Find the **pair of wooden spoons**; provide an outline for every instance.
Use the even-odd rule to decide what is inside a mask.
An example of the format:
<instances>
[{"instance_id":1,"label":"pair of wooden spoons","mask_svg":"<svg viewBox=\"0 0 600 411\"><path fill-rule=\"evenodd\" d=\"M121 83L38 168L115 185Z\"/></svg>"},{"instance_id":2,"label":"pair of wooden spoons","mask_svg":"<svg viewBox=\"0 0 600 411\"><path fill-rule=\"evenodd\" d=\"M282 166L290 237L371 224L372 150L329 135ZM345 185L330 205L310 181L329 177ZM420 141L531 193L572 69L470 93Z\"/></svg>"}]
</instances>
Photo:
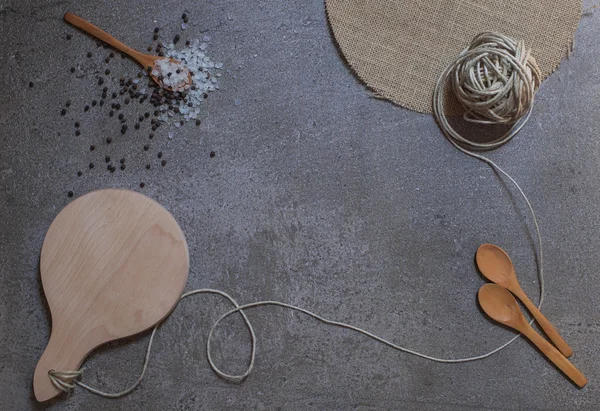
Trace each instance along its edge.
<instances>
[{"instance_id":1,"label":"pair of wooden spoons","mask_svg":"<svg viewBox=\"0 0 600 411\"><path fill-rule=\"evenodd\" d=\"M567 359L573 352L572 350L548 320L530 300L520 286L517 279L513 264L506 252L499 247L489 244L482 244L476 254L476 261L479 269L484 276L495 284L486 284L478 291L478 299L481 306L488 316L500 323L517 330L529 339L551 361L580 388L584 387L587 383L586 377ZM524 304L555 346L552 345L536 332L525 318L513 294Z\"/></svg>"}]
</instances>

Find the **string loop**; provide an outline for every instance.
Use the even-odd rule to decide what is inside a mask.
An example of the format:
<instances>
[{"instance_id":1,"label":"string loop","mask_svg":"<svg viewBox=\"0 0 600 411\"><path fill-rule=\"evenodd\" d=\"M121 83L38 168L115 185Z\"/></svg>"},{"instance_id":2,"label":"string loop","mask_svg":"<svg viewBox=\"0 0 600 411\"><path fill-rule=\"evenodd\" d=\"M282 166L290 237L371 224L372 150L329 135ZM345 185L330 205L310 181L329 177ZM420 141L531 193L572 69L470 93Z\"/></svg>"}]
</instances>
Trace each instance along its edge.
<instances>
[{"instance_id":1,"label":"string loop","mask_svg":"<svg viewBox=\"0 0 600 411\"><path fill-rule=\"evenodd\" d=\"M500 33L486 32L475 37L471 43L443 73L438 80L434 91L433 102L434 115L441 129L451 142L461 144L473 149L494 149L504 144L517 134L527 121L533 107L535 93L541 81L542 74L534 58L522 40L516 41ZM494 124L512 124L511 129L494 141L483 143L471 141L463 137L450 125L444 112L444 89L449 78L453 92L465 110L463 117L468 122L487 125Z\"/></svg>"}]
</instances>

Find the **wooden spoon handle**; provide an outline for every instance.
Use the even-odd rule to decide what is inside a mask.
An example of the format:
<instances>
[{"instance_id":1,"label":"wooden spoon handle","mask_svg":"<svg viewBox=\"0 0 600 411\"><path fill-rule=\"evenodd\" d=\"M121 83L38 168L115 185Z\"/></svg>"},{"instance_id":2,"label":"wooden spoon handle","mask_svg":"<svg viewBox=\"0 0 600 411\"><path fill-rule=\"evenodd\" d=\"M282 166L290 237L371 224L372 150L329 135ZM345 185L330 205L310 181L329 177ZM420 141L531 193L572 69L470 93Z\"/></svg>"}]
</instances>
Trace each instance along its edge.
<instances>
[{"instance_id":1,"label":"wooden spoon handle","mask_svg":"<svg viewBox=\"0 0 600 411\"><path fill-rule=\"evenodd\" d=\"M527 308L548 337L563 355L568 358L572 355L573 351L545 316L541 312L537 307L520 288L519 289L512 291L523 303Z\"/></svg>"},{"instance_id":2,"label":"wooden spoon handle","mask_svg":"<svg viewBox=\"0 0 600 411\"><path fill-rule=\"evenodd\" d=\"M567 359L551 344L538 334L526 321L525 324L520 331L537 346L538 349L551 361L568 377L580 388L582 388L587 384L587 380L585 376Z\"/></svg>"},{"instance_id":3,"label":"wooden spoon handle","mask_svg":"<svg viewBox=\"0 0 600 411\"><path fill-rule=\"evenodd\" d=\"M76 27L101 40L119 50L127 54L138 61L143 54L129 47L93 24L72 13L68 12L64 16L64 20Z\"/></svg>"}]
</instances>

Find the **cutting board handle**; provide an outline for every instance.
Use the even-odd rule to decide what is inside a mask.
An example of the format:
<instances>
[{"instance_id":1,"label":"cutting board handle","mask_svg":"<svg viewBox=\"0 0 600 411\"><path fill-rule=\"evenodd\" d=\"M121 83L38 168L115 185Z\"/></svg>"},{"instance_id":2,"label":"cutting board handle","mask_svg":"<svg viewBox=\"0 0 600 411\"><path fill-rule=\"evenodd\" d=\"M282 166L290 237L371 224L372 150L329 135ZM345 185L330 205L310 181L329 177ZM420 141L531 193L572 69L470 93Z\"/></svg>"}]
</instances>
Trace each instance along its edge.
<instances>
[{"instance_id":1,"label":"cutting board handle","mask_svg":"<svg viewBox=\"0 0 600 411\"><path fill-rule=\"evenodd\" d=\"M84 358L85 354L81 354L81 349L77 349L73 344L73 340L63 337L69 334L52 332L49 342L37 365L34 373L33 384L34 393L37 400L41 402L46 401L58 395L62 392L52 382L48 374L49 370L64 371L74 371L78 369Z\"/></svg>"}]
</instances>

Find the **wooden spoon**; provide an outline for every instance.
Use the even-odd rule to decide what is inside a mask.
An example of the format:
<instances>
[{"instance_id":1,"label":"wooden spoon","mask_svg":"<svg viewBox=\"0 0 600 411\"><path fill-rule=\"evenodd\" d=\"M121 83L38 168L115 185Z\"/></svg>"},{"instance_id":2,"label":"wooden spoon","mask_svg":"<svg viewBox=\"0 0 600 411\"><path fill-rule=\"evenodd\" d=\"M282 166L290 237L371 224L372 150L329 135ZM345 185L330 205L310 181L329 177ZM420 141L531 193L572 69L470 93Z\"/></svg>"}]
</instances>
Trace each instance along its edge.
<instances>
[{"instance_id":1,"label":"wooden spoon","mask_svg":"<svg viewBox=\"0 0 600 411\"><path fill-rule=\"evenodd\" d=\"M150 68L150 76L160 87L172 90L172 87L167 87L155 76L151 72L155 65L156 61L166 59L177 64L181 64L180 62L174 59L147 54L142 53L129 47L116 39L101 29L91 23L72 13L68 12L64 14L64 20L76 27L99 39L117 49L128 55L135 60L146 69ZM192 80L188 70L188 78L186 82L182 87L184 88L191 85ZM175 90L179 91L183 90Z\"/></svg>"},{"instance_id":2,"label":"wooden spoon","mask_svg":"<svg viewBox=\"0 0 600 411\"><path fill-rule=\"evenodd\" d=\"M516 300L511 293L501 286L493 284L485 284L480 289L478 293L478 299L481 306L488 316L498 322L514 329L520 332L524 335L551 361L568 377L580 388L584 387L587 383L586 377L553 346L549 343L534 330L528 322L521 311Z\"/></svg>"},{"instance_id":3,"label":"wooden spoon","mask_svg":"<svg viewBox=\"0 0 600 411\"><path fill-rule=\"evenodd\" d=\"M512 292L527 308L544 331L549 338L556 346L563 355L568 358L572 355L573 351L548 320L528 297L522 289L517 279L513 264L510 258L504 250L497 246L490 244L483 244L478 249L476 255L476 260L478 267L481 272L488 280L501 286Z\"/></svg>"},{"instance_id":4,"label":"wooden spoon","mask_svg":"<svg viewBox=\"0 0 600 411\"><path fill-rule=\"evenodd\" d=\"M51 383L49 371L77 371L90 352L106 342L135 334L150 328L165 318L178 302L187 280L189 264L188 247L182 230L168 211L151 199L133 191L109 189L92 192L77 199L63 209L54 220L45 237L41 251L40 266L41 279L52 317L52 328L49 343L38 363L34 374L33 387L37 401L47 401L62 392Z\"/></svg>"}]
</instances>

